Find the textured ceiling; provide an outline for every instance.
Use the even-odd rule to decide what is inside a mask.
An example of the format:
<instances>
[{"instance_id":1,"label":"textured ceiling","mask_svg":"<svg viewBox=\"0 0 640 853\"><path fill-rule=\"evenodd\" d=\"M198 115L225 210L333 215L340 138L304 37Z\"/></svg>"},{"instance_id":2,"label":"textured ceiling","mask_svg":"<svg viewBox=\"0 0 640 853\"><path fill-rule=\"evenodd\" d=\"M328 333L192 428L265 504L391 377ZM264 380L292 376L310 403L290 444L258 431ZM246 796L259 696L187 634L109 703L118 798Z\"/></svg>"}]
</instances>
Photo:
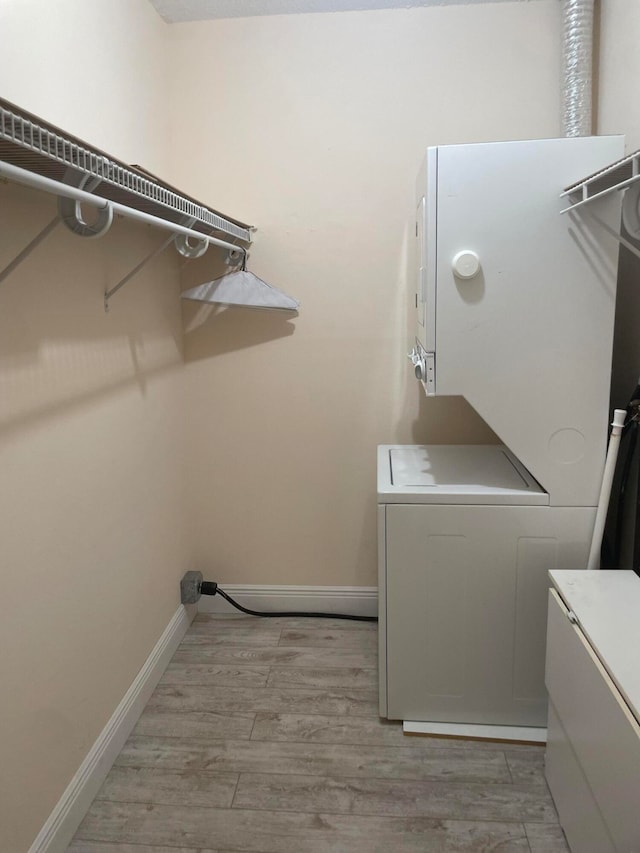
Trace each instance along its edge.
<instances>
[{"instance_id":1,"label":"textured ceiling","mask_svg":"<svg viewBox=\"0 0 640 853\"><path fill-rule=\"evenodd\" d=\"M223 18L290 14L415 7L436 5L469 4L476 2L490 2L490 0L151 0L152 4L165 21L172 23Z\"/></svg>"}]
</instances>

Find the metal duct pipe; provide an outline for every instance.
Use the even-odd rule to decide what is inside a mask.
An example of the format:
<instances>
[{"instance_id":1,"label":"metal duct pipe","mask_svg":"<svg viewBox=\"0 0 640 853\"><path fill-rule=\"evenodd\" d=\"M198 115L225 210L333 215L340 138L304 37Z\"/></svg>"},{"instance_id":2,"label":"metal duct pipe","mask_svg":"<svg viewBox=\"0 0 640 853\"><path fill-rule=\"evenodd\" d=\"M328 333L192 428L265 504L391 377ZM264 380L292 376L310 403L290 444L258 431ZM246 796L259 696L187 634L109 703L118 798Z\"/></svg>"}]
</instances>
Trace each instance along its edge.
<instances>
[{"instance_id":1,"label":"metal duct pipe","mask_svg":"<svg viewBox=\"0 0 640 853\"><path fill-rule=\"evenodd\" d=\"M563 133L568 137L592 135L592 87L593 67L592 63L594 16L594 0L562 0L563 6L563 68L564 72L563 91Z\"/></svg>"}]
</instances>

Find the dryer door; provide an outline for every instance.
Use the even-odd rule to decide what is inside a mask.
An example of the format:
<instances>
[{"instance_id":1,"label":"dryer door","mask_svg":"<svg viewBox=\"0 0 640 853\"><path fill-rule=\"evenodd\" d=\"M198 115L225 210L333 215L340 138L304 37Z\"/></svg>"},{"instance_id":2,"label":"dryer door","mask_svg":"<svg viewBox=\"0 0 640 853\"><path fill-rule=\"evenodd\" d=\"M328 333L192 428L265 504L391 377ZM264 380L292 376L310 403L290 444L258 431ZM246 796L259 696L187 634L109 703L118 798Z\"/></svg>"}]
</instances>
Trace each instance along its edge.
<instances>
[{"instance_id":1,"label":"dryer door","mask_svg":"<svg viewBox=\"0 0 640 853\"><path fill-rule=\"evenodd\" d=\"M416 212L416 257L417 279L416 305L417 313L417 339L423 361L429 361L431 376L427 393L435 394L436 311L436 226L437 204L437 148L428 149L420 183L422 184ZM427 376L421 376L424 382Z\"/></svg>"}]
</instances>

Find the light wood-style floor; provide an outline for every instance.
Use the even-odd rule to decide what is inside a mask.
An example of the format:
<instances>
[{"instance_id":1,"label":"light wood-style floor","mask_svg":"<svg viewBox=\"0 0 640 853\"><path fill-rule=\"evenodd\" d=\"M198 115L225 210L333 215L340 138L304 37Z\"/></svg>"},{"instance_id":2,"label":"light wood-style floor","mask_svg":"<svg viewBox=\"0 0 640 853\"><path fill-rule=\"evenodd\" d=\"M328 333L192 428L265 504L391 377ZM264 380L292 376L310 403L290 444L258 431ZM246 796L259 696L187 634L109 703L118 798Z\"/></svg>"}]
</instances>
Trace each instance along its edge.
<instances>
[{"instance_id":1,"label":"light wood-style floor","mask_svg":"<svg viewBox=\"0 0 640 853\"><path fill-rule=\"evenodd\" d=\"M534 853L566 853L566 846L543 775L543 748L403 736L401 724L380 721L377 715L376 625L334 620L199 615L191 627L68 849L68 853L214 853L249 851L265 853L405 853L481 851L530 851Z\"/></svg>"}]
</instances>

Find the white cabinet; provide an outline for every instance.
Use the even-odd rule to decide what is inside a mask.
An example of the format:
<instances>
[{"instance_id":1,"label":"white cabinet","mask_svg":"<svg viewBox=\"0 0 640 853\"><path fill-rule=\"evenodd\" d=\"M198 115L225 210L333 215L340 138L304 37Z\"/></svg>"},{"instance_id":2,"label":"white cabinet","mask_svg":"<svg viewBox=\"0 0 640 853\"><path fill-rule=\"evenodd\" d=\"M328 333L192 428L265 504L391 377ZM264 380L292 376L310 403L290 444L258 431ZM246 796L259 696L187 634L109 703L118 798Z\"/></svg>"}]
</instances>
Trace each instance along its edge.
<instances>
[{"instance_id":1,"label":"white cabinet","mask_svg":"<svg viewBox=\"0 0 640 853\"><path fill-rule=\"evenodd\" d=\"M640 705L640 579L631 572L553 571L551 576L555 589L550 590L547 636L546 679L550 702L546 767L547 780L558 809L560 820L573 853L633 853L640 850L640 727L638 720Z\"/></svg>"}]
</instances>

